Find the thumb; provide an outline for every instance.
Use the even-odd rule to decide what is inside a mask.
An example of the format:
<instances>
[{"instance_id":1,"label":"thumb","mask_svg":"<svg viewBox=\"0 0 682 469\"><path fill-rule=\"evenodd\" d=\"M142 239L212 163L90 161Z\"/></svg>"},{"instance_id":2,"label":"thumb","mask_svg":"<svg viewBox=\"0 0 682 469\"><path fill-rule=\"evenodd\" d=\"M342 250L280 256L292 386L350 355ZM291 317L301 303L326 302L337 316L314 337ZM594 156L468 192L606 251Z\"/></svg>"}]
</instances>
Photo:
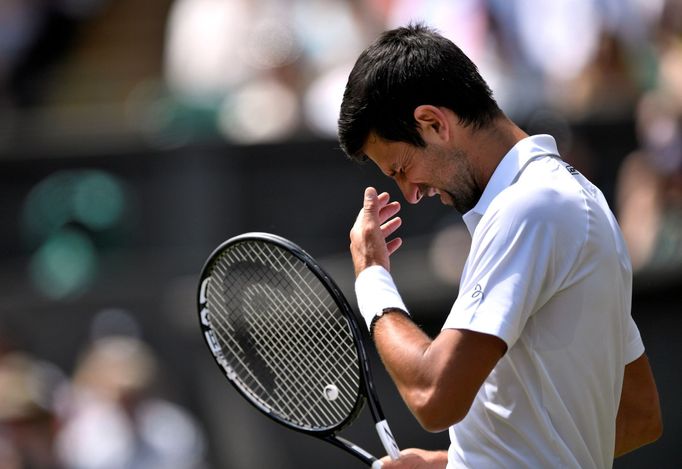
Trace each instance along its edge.
<instances>
[{"instance_id":1,"label":"thumb","mask_svg":"<svg viewBox=\"0 0 682 469\"><path fill-rule=\"evenodd\" d=\"M378 212L378 197L376 189L372 187L366 187L364 195L364 201L363 208L365 212L369 212L371 214Z\"/></svg>"}]
</instances>

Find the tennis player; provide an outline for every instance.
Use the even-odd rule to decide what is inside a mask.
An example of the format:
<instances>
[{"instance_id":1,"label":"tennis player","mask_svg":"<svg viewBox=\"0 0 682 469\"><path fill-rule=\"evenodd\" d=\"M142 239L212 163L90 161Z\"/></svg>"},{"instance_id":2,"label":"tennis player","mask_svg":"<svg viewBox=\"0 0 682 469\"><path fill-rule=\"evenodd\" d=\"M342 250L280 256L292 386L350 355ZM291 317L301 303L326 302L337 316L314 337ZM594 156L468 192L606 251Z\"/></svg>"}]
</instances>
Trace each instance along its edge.
<instances>
[{"instance_id":1,"label":"tennis player","mask_svg":"<svg viewBox=\"0 0 682 469\"><path fill-rule=\"evenodd\" d=\"M439 334L432 340L415 324L391 277L389 257L401 246L401 238L392 236L401 224L398 202L372 188L365 189L363 206L350 233L358 303L384 363L408 407L426 431L438 432L449 428L451 443L448 451L405 450L400 461L385 460L385 468L577 468L611 468L614 458L660 437L662 427L657 390L638 330L631 316L631 264L618 226L601 192L559 156L554 139L547 135L529 136L500 111L491 92L474 65L456 45L422 24L388 31L360 55L348 79L338 124L341 147L352 159L373 161L385 175L394 179L408 203L416 204L424 197L435 196L461 213L473 240L456 298Z\"/></svg>"}]
</instances>

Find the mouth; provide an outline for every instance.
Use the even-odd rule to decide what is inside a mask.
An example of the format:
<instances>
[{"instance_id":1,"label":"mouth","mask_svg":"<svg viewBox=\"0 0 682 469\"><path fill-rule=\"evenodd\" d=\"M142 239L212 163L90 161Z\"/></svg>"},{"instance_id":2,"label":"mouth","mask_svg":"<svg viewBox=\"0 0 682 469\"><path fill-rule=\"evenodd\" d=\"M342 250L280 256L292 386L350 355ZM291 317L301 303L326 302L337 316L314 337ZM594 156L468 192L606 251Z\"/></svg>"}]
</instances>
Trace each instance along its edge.
<instances>
[{"instance_id":1,"label":"mouth","mask_svg":"<svg viewBox=\"0 0 682 469\"><path fill-rule=\"evenodd\" d=\"M449 192L445 191L440 191L442 190L437 188L431 187L427 187L421 194L430 197L439 196L441 204L449 206L453 204L452 197Z\"/></svg>"},{"instance_id":2,"label":"mouth","mask_svg":"<svg viewBox=\"0 0 682 469\"><path fill-rule=\"evenodd\" d=\"M440 200L443 205L450 206L454 205L454 200L452 196L449 192L445 191L441 192L442 191L438 191L438 195L440 196Z\"/></svg>"}]
</instances>

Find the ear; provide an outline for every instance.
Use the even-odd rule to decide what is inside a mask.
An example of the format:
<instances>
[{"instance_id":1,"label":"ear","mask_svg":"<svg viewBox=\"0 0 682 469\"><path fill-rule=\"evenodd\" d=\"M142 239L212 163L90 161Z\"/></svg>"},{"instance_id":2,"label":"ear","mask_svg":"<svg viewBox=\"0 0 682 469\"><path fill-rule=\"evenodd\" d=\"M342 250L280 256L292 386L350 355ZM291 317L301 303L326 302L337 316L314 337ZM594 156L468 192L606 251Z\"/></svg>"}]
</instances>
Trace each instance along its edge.
<instances>
[{"instance_id":1,"label":"ear","mask_svg":"<svg viewBox=\"0 0 682 469\"><path fill-rule=\"evenodd\" d=\"M417 123L423 139L427 142L447 142L450 138L450 122L446 113L439 107L431 105L420 105L414 109L414 117Z\"/></svg>"}]
</instances>

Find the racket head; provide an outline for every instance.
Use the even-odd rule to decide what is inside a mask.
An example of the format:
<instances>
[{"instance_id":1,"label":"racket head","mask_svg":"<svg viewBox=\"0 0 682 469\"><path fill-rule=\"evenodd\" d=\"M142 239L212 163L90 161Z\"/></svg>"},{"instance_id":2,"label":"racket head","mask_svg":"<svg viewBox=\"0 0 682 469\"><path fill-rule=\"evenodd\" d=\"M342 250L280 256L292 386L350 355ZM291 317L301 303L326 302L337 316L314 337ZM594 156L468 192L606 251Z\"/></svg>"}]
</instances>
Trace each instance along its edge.
<instances>
[{"instance_id":1,"label":"racket head","mask_svg":"<svg viewBox=\"0 0 682 469\"><path fill-rule=\"evenodd\" d=\"M206 343L221 371L246 400L274 420L288 427L323 438L334 435L352 422L360 412L366 400L368 365L357 320L341 290L312 257L291 241L272 234L255 232L240 235L225 241L210 255L202 269L197 297L200 324Z\"/></svg>"}]
</instances>

